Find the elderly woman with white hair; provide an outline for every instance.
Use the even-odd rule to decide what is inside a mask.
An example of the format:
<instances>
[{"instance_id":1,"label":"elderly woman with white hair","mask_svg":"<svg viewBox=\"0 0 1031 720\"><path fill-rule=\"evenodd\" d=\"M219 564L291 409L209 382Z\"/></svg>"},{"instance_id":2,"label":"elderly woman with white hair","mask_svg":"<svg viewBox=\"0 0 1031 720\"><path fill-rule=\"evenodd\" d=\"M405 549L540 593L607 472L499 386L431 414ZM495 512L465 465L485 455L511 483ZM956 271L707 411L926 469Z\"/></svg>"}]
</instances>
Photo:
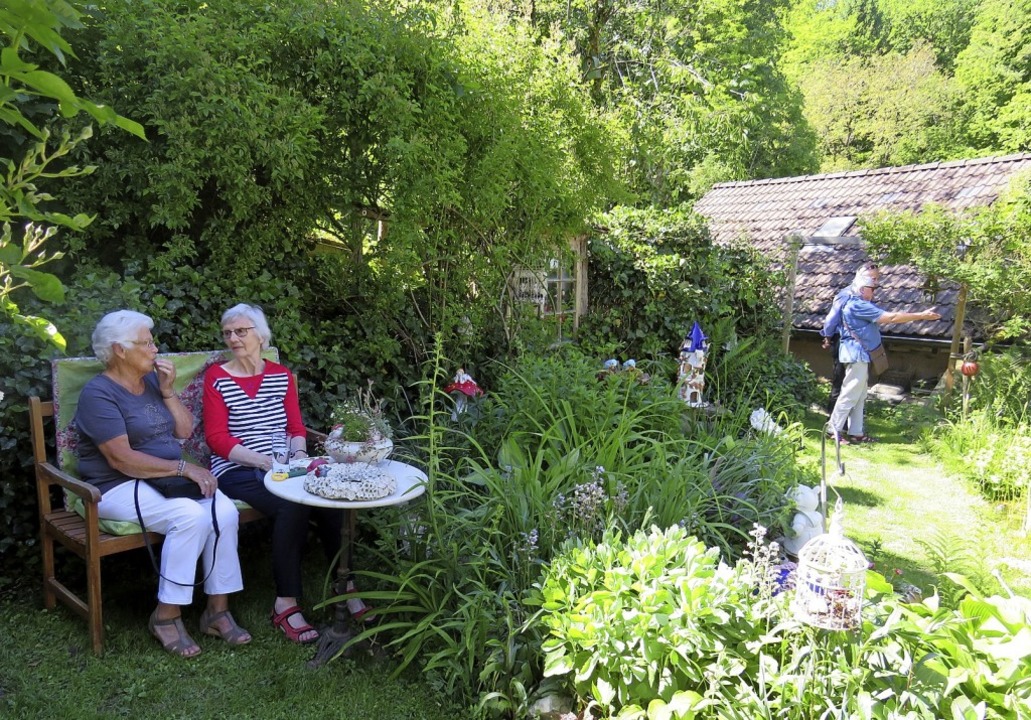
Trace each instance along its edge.
<instances>
[{"instance_id":1,"label":"elderly woman with white hair","mask_svg":"<svg viewBox=\"0 0 1031 720\"><path fill-rule=\"evenodd\" d=\"M202 651L182 623L181 607L191 603L198 559L202 561L207 605L200 619L200 632L222 638L233 646L248 643L252 637L237 624L228 610L228 594L243 589L242 576L237 550L238 512L232 501L217 490L217 480L208 469L186 461L179 440L192 434L194 418L172 389L177 370L171 362L157 358L157 346L151 334L154 322L147 315L123 309L103 316L91 337L95 354L105 365L104 371L85 383L74 418L80 437L77 449L80 477L98 487L102 494L98 509L99 517L117 521L142 521L147 529L163 534L157 607L149 618L149 630L168 652L183 657L194 657ZM197 484L202 499L167 498L145 480L178 475ZM219 530L213 525L212 502Z\"/></svg>"},{"instance_id":2,"label":"elderly woman with white hair","mask_svg":"<svg viewBox=\"0 0 1031 720\"><path fill-rule=\"evenodd\" d=\"M836 314L833 309L825 322L824 335L830 335L831 326L835 326L841 335L839 354L840 361L846 368L840 394L829 419L828 428L843 444L873 441L864 431L864 415L869 376L870 352L882 346L880 325L941 319L939 314L930 310L918 313L888 312L871 302L878 284L878 275L868 268L860 268L852 284L850 296L841 303ZM849 435L841 437L847 419Z\"/></svg>"},{"instance_id":3,"label":"elderly woman with white hair","mask_svg":"<svg viewBox=\"0 0 1031 720\"><path fill-rule=\"evenodd\" d=\"M204 377L204 426L206 439L212 450L211 471L218 479L221 490L234 499L242 500L272 519L272 559L276 595L270 619L292 642L307 643L318 640L319 632L307 622L300 608L299 599L302 595L302 559L310 518L315 520L320 539L328 558L332 559L339 549L342 514L339 510L309 507L277 497L264 488L264 475L272 467L273 436L281 432L289 438L289 458L306 457L306 431L302 420L294 376L284 365L263 358L263 350L269 347L271 333L264 313L259 307L242 303L227 310L222 317L223 337L233 356L228 362L210 367Z\"/></svg>"}]
</instances>

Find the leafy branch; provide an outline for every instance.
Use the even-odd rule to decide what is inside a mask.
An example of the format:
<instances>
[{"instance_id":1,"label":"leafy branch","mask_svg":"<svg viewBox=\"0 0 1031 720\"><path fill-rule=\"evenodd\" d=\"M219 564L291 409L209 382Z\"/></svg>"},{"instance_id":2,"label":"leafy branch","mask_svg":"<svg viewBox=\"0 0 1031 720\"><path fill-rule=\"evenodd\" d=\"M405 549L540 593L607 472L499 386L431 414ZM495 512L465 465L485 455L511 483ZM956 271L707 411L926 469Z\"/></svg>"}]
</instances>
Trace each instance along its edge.
<instances>
[{"instance_id":1,"label":"leafy branch","mask_svg":"<svg viewBox=\"0 0 1031 720\"><path fill-rule=\"evenodd\" d=\"M67 130L63 131L54 149L48 150L52 132L46 127L40 127L22 112L22 105L38 98L55 102L63 118L69 119L84 111L100 124L111 124L146 139L140 124L119 115L111 108L78 97L67 83L58 76L22 59L18 52L31 50L30 40L45 48L63 64L67 55L74 56L70 45L60 35L61 29L80 27L78 11L63 0L8 0L0 9L0 32L7 36L8 44L0 50L0 124L19 129L35 140L22 159L0 158L3 175L0 179L0 311L31 328L44 339L64 349L65 342L51 322L39 317L22 315L11 295L16 289L29 288L44 301L59 303L64 301L64 288L56 276L37 269L42 265L63 256L60 252L47 252L43 245L56 234L59 226L78 231L86 227L94 218L84 214L70 215L44 208L56 198L38 187L38 182L82 176L93 172L93 167L62 166L59 161L92 135L92 127L86 126L74 139ZM19 244L12 225L27 219Z\"/></svg>"}]
</instances>

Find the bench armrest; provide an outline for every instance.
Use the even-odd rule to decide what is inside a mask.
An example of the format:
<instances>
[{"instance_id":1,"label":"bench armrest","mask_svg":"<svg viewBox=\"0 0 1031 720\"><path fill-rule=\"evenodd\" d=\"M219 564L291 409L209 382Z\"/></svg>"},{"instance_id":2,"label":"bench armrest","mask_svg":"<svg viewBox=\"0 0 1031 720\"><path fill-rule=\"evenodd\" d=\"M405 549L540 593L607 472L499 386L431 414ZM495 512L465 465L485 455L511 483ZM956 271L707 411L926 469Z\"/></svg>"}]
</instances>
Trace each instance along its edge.
<instances>
[{"instance_id":1,"label":"bench armrest","mask_svg":"<svg viewBox=\"0 0 1031 720\"><path fill-rule=\"evenodd\" d=\"M37 483L47 489L52 486L57 485L77 496L85 503L95 505L99 503L101 498L101 493L96 486L78 479L60 470L50 463L36 463L37 477Z\"/></svg>"}]
</instances>

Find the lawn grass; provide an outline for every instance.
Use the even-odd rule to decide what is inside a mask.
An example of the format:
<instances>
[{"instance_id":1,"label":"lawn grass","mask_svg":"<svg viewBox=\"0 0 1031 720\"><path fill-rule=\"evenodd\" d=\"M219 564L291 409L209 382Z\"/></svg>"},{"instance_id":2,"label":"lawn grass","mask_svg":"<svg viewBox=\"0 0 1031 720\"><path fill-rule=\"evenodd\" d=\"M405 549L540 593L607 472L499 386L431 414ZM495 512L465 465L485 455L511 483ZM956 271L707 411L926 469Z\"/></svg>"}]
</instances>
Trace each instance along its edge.
<instances>
[{"instance_id":1,"label":"lawn grass","mask_svg":"<svg viewBox=\"0 0 1031 720\"><path fill-rule=\"evenodd\" d=\"M926 593L939 583L941 569L971 576L984 589L1005 594L994 575L995 571L1014 592L1031 598L1031 539L1021 531L1023 504L1006 505L989 503L964 478L948 475L937 461L925 452L919 436L935 418L917 407L892 407L874 400L867 405L867 432L878 440L873 444L842 446L843 476L834 467L833 448L829 443L826 470L831 506L838 495L843 499L845 533L865 550L877 570L897 584L903 582L917 586ZM804 420L808 431L802 458L820 467L820 439L827 416L812 412Z\"/></svg>"},{"instance_id":2,"label":"lawn grass","mask_svg":"<svg viewBox=\"0 0 1031 720\"><path fill-rule=\"evenodd\" d=\"M365 652L312 670L306 666L314 650L287 642L268 620L272 600L268 542L256 526L241 530L241 546L251 545L242 552L247 589L231 598L231 608L237 620L255 636L248 646L236 648L195 631L203 596L198 591L194 605L184 612L188 628L203 650L201 657L184 660L167 655L146 631L146 621L154 603L156 587L149 561L142 551L115 556L104 561L105 654L92 656L85 623L62 606L52 611L43 610L38 581L27 582L0 599L0 717L25 719L150 717L155 718L262 718L292 720L332 718L342 719L443 720L470 716L468 711L453 707L414 671L398 679L389 679L394 664ZM305 578L311 597L320 594L325 562L321 553L309 553ZM313 613L309 619L327 621L330 615Z\"/></svg>"}]
</instances>

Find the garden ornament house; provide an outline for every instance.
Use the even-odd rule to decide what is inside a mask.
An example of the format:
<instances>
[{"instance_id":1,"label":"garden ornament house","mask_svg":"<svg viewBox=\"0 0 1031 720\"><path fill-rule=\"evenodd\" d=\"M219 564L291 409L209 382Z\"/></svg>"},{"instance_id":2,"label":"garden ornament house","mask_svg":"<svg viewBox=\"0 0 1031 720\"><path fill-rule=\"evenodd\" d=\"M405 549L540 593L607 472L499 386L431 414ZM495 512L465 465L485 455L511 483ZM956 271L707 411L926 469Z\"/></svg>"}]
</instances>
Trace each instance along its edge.
<instances>
[{"instance_id":1,"label":"garden ornament house","mask_svg":"<svg viewBox=\"0 0 1031 720\"><path fill-rule=\"evenodd\" d=\"M723 243L746 242L770 258L776 266L794 275L793 289L785 299L784 308L790 311L790 350L823 375L830 374L831 355L821 348L820 328L836 291L848 286L856 269L869 259L856 221L879 211L918 211L930 202L955 211L992 204L1018 173L1031 172L1031 152L1016 155L753 181L716 184L694 207L707 220L715 241ZM909 312L933 305L942 316L940 321L888 325L882 331L892 363L893 382L906 386L915 379L940 376L947 367L953 340L959 293L955 285L944 285L931 298L925 288L925 279L910 266L881 266L881 286L876 303L887 310Z\"/></svg>"},{"instance_id":2,"label":"garden ornament house","mask_svg":"<svg viewBox=\"0 0 1031 720\"><path fill-rule=\"evenodd\" d=\"M709 344L707 338L696 321L689 335L685 337L681 348L677 383L679 397L691 407L705 407L709 404L703 399L705 381L705 370Z\"/></svg>"}]
</instances>

